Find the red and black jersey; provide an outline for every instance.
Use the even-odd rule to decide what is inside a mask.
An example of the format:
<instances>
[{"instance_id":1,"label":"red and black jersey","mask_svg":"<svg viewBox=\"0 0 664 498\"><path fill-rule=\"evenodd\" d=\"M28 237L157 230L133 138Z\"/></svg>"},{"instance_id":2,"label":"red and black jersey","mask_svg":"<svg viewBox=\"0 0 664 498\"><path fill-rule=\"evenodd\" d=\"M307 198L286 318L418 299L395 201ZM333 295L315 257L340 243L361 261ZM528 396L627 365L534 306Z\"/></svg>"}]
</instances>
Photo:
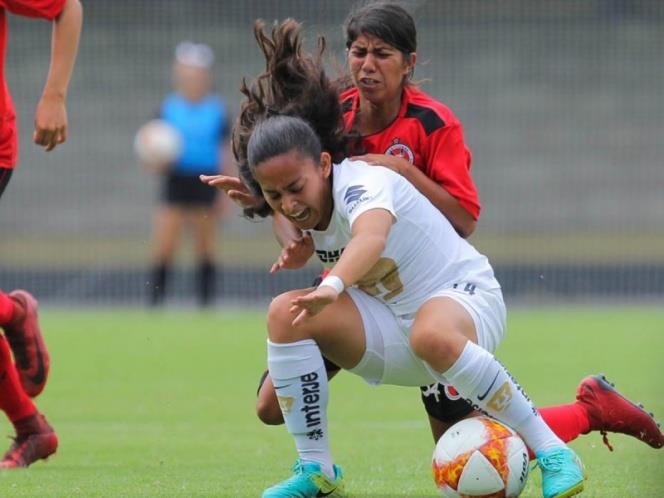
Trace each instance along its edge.
<instances>
[{"instance_id":1,"label":"red and black jersey","mask_svg":"<svg viewBox=\"0 0 664 498\"><path fill-rule=\"evenodd\" d=\"M7 35L7 20L6 15L7 11L21 16L41 18L51 20L58 16L62 12L66 0L0 0L0 168L12 168L16 165L17 151L17 142L14 106L7 85L4 71Z\"/></svg>"},{"instance_id":2,"label":"red and black jersey","mask_svg":"<svg viewBox=\"0 0 664 498\"><path fill-rule=\"evenodd\" d=\"M408 85L404 90L401 108L397 118L384 130L361 138L367 153L374 153L401 156L413 164L455 198L476 220L479 216L480 208L478 193L470 173L472 156L464 140L462 124L449 108L412 85ZM359 91L354 87L342 93L341 100L346 128L351 130L359 105Z\"/></svg>"}]
</instances>

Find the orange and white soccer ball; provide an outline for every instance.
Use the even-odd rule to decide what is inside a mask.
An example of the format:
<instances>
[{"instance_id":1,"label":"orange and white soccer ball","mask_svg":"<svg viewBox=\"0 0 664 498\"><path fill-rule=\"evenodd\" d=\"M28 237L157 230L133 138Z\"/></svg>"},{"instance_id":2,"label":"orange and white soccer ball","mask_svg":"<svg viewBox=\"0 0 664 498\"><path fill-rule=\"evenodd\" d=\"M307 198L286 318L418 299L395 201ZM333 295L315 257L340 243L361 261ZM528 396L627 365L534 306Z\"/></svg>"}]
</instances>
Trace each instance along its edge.
<instances>
[{"instance_id":1,"label":"orange and white soccer ball","mask_svg":"<svg viewBox=\"0 0 664 498\"><path fill-rule=\"evenodd\" d=\"M434 451L432 464L434 480L444 497L453 498L465 497L506 498L519 497L527 481L529 460L528 451L523 441L515 431L503 424L489 417L481 416L462 420L447 430L438 442Z\"/></svg>"},{"instance_id":2,"label":"orange and white soccer ball","mask_svg":"<svg viewBox=\"0 0 664 498\"><path fill-rule=\"evenodd\" d=\"M140 162L145 165L152 168L164 167L172 163L178 159L182 150L182 138L179 132L171 125L165 121L159 119L155 119L148 122L141 127L136 134L134 142L134 150Z\"/></svg>"}]
</instances>

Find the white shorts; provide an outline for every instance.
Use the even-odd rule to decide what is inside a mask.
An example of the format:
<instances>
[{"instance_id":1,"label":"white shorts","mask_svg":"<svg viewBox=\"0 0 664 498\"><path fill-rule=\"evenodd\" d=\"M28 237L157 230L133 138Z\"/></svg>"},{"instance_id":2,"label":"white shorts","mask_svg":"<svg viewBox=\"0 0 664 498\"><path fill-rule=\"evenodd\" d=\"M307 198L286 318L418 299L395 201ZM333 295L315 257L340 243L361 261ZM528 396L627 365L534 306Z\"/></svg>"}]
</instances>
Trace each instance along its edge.
<instances>
[{"instance_id":1,"label":"white shorts","mask_svg":"<svg viewBox=\"0 0 664 498\"><path fill-rule=\"evenodd\" d=\"M397 316L382 302L358 289L350 288L346 290L361 314L364 326L366 341L366 350L360 362L349 371L363 377L369 384L385 384L409 386L422 386L437 382L448 383L443 376L414 354L409 341L410 331L415 315ZM493 354L503 338L506 328L506 311L501 289L482 290L464 282L452 288L442 289L430 295L428 299L439 297L449 297L463 306L471 316L474 322L479 345Z\"/></svg>"}]
</instances>

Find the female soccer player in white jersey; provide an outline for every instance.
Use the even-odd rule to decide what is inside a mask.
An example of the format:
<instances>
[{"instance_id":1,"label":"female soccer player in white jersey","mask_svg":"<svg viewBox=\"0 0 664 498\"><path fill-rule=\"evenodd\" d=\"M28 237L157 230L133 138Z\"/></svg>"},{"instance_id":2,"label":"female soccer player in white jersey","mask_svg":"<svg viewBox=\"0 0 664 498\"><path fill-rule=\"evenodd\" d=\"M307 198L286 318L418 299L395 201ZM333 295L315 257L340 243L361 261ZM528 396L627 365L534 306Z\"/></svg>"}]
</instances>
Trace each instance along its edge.
<instances>
[{"instance_id":1,"label":"female soccer player in white jersey","mask_svg":"<svg viewBox=\"0 0 664 498\"><path fill-rule=\"evenodd\" d=\"M268 311L268 363L288 430L293 435L300 458L294 476L266 490L263 497L343 495L342 473L330 454L327 424L327 380L322 354L370 383L418 386L435 380L449 383L480 409L512 426L535 452L542 470L544 497L572 496L583 488L583 474L577 457L545 424L523 390L492 354L504 335L506 313L500 286L487 259L459 236L448 221L406 179L386 168L369 168L358 160L335 164L311 126L300 117L274 116L258 120L250 131L244 175L254 179L271 209L289 218L296 226L312 235L317 256L331 271L318 288L284 293L273 300Z\"/></svg>"}]
</instances>

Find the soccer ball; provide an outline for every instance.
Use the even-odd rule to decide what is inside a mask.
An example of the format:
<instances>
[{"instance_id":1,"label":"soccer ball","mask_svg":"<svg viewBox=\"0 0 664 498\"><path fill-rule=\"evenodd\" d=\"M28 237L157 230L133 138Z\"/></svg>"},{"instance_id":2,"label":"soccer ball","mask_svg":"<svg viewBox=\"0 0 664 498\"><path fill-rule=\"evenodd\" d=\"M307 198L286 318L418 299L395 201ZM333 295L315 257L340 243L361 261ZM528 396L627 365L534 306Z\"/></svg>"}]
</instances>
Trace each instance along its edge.
<instances>
[{"instance_id":1,"label":"soccer ball","mask_svg":"<svg viewBox=\"0 0 664 498\"><path fill-rule=\"evenodd\" d=\"M444 497L453 498L463 497L510 498L519 496L525 485L528 474L529 455L527 449L522 439L512 429L493 419L485 416L479 416L462 420L447 430L437 443L433 455L433 474L435 482Z\"/></svg>"},{"instance_id":2,"label":"soccer ball","mask_svg":"<svg viewBox=\"0 0 664 498\"><path fill-rule=\"evenodd\" d=\"M164 167L178 159L181 153L182 147L182 138L179 132L175 128L165 121L159 119L155 119L148 122L141 127L136 134L134 142L134 150L140 162L149 167L156 168Z\"/></svg>"}]
</instances>

